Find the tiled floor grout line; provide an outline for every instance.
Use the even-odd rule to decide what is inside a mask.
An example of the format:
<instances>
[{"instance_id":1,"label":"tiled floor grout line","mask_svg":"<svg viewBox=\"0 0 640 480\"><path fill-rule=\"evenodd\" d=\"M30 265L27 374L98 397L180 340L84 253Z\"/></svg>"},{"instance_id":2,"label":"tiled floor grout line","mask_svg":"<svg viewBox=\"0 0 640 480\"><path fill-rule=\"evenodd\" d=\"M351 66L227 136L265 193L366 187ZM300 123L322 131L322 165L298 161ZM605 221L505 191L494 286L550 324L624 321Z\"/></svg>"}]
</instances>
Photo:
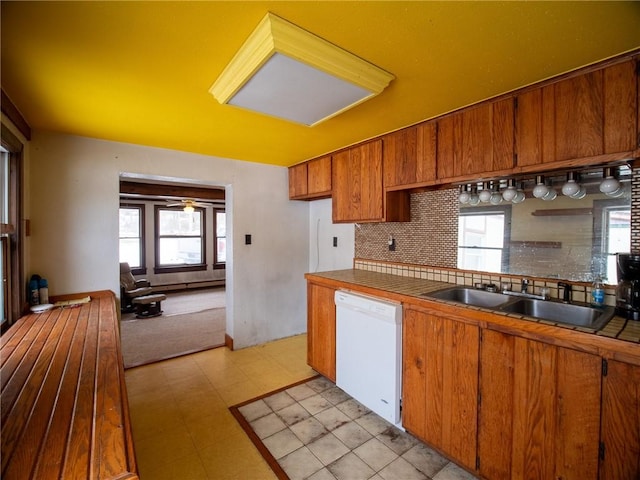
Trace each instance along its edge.
<instances>
[{"instance_id":1,"label":"tiled floor grout line","mask_svg":"<svg viewBox=\"0 0 640 480\"><path fill-rule=\"evenodd\" d=\"M427 447L409 434L393 426L351 398L327 379L320 377L233 407L253 432L253 441L278 475L280 468L292 480L304 479L315 480L336 480L356 479L389 480L393 479L414 480L473 480L473 476ZM273 462L278 463L274 469Z\"/></svg>"}]
</instances>

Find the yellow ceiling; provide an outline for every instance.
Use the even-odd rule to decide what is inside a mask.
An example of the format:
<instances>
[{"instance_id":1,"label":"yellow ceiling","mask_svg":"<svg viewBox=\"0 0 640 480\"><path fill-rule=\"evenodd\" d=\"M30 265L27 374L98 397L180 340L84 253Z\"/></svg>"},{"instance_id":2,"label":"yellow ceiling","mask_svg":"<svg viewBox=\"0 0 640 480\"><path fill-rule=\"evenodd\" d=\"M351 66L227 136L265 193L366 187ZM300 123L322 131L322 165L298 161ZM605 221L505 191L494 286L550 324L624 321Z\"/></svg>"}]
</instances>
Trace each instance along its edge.
<instances>
[{"instance_id":1,"label":"yellow ceiling","mask_svg":"<svg viewBox=\"0 0 640 480\"><path fill-rule=\"evenodd\" d=\"M34 2L1 1L1 86L33 128L250 161L287 166L461 107L640 46L640 2L494 2L350 1ZM314 127L306 127L221 104L207 91L247 37L269 11L393 73L397 77L379 96Z\"/></svg>"}]
</instances>

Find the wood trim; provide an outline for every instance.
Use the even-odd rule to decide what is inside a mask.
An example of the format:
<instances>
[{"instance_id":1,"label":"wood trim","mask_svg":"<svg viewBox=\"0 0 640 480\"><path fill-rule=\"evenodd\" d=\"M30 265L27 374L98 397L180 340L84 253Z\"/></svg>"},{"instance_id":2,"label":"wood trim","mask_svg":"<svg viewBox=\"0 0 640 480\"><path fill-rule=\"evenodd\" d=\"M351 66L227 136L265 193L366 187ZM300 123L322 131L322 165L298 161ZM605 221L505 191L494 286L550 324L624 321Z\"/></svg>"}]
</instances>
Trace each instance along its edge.
<instances>
[{"instance_id":1,"label":"wood trim","mask_svg":"<svg viewBox=\"0 0 640 480\"><path fill-rule=\"evenodd\" d=\"M6 115L9 120L13 123L20 133L24 136L27 141L31 140L31 128L20 112L7 95L3 89L0 92L0 111Z\"/></svg>"},{"instance_id":2,"label":"wood trim","mask_svg":"<svg viewBox=\"0 0 640 480\"><path fill-rule=\"evenodd\" d=\"M233 343L233 338L226 333L225 334L225 347L232 351L234 350Z\"/></svg>"},{"instance_id":3,"label":"wood trim","mask_svg":"<svg viewBox=\"0 0 640 480\"><path fill-rule=\"evenodd\" d=\"M157 184L132 182L134 181L120 180L120 194L128 194L155 197L161 196L185 198L196 198L206 200L225 200L225 188L210 188Z\"/></svg>"}]
</instances>

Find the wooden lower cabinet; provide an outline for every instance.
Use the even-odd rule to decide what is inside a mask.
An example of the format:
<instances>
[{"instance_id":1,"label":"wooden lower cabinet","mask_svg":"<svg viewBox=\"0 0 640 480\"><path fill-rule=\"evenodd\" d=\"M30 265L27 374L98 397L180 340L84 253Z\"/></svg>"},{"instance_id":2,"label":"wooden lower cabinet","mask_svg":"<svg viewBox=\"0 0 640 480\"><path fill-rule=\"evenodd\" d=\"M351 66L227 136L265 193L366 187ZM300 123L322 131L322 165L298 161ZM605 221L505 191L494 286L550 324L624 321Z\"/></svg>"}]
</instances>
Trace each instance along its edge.
<instances>
[{"instance_id":1,"label":"wooden lower cabinet","mask_svg":"<svg viewBox=\"0 0 640 480\"><path fill-rule=\"evenodd\" d=\"M403 425L408 431L470 470L475 470L476 456L479 327L421 311L405 308L403 323Z\"/></svg>"},{"instance_id":2,"label":"wooden lower cabinet","mask_svg":"<svg viewBox=\"0 0 640 480\"><path fill-rule=\"evenodd\" d=\"M482 333L480 352L480 397L478 431L478 459L480 476L490 479L540 479L585 480L598 478L601 376L601 357L485 329Z\"/></svg>"},{"instance_id":3,"label":"wooden lower cabinet","mask_svg":"<svg viewBox=\"0 0 640 480\"><path fill-rule=\"evenodd\" d=\"M334 298L336 289L308 282L307 287L307 303L308 307L307 324L307 340L308 344L307 355L307 362L316 371L332 381L336 382L336 312Z\"/></svg>"},{"instance_id":4,"label":"wooden lower cabinet","mask_svg":"<svg viewBox=\"0 0 640 480\"><path fill-rule=\"evenodd\" d=\"M640 480L640 367L616 361L608 360L607 365L607 372L603 378L601 439L603 446L603 453L600 468L600 480Z\"/></svg>"}]
</instances>

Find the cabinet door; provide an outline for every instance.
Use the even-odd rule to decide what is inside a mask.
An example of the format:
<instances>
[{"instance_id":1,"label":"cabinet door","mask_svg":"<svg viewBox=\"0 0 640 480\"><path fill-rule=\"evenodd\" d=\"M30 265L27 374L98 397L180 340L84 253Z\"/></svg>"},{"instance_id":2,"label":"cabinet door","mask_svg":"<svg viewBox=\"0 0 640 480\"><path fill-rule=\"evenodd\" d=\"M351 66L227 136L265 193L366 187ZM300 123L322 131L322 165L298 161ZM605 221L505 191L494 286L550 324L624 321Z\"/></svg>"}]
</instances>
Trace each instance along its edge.
<instances>
[{"instance_id":1,"label":"cabinet door","mask_svg":"<svg viewBox=\"0 0 640 480\"><path fill-rule=\"evenodd\" d=\"M602 416L602 435L601 440L604 447L604 455L601 461L600 472L600 480L636 480L640 478L640 367L610 360L608 362L607 375L603 377Z\"/></svg>"},{"instance_id":2,"label":"cabinet door","mask_svg":"<svg viewBox=\"0 0 640 480\"><path fill-rule=\"evenodd\" d=\"M434 315L407 309L403 321L403 424L407 430L468 468L475 469L476 455L479 327Z\"/></svg>"},{"instance_id":3,"label":"cabinet door","mask_svg":"<svg viewBox=\"0 0 640 480\"><path fill-rule=\"evenodd\" d=\"M437 147L437 179L446 179L479 173L480 174L512 169L514 161L514 98L508 98L498 101L484 104L466 109L438 120Z\"/></svg>"},{"instance_id":4,"label":"cabinet door","mask_svg":"<svg viewBox=\"0 0 640 480\"><path fill-rule=\"evenodd\" d=\"M631 151L638 147L638 96L635 59L573 77L520 94L517 98L516 133L517 166L526 166Z\"/></svg>"},{"instance_id":5,"label":"cabinet door","mask_svg":"<svg viewBox=\"0 0 640 480\"><path fill-rule=\"evenodd\" d=\"M307 320L307 333L308 349L307 356L308 364L319 373L335 383L336 377L335 349L336 343L336 316L334 299L335 289L310 283L308 283L307 288L308 313Z\"/></svg>"},{"instance_id":6,"label":"cabinet door","mask_svg":"<svg viewBox=\"0 0 640 480\"><path fill-rule=\"evenodd\" d=\"M333 169L333 222L383 221L383 209L382 158L382 140L377 140L339 152L334 156Z\"/></svg>"},{"instance_id":7,"label":"cabinet door","mask_svg":"<svg viewBox=\"0 0 640 480\"><path fill-rule=\"evenodd\" d=\"M601 359L597 356L483 329L480 353L480 404L478 442L479 472L487 478L540 479L555 478L583 480L597 478L598 464L598 450Z\"/></svg>"},{"instance_id":8,"label":"cabinet door","mask_svg":"<svg viewBox=\"0 0 640 480\"><path fill-rule=\"evenodd\" d=\"M289 198L293 199L307 196L308 190L307 181L308 167L307 162L289 167L288 171L289 175Z\"/></svg>"},{"instance_id":9,"label":"cabinet door","mask_svg":"<svg viewBox=\"0 0 640 480\"><path fill-rule=\"evenodd\" d=\"M331 156L327 156L316 159L307 162L308 166L307 183L309 196L316 196L321 194L330 195L332 187L331 180L331 170L332 172Z\"/></svg>"},{"instance_id":10,"label":"cabinet door","mask_svg":"<svg viewBox=\"0 0 640 480\"><path fill-rule=\"evenodd\" d=\"M433 181L436 177L436 122L426 122L419 125L401 130L388 135L383 138L384 188L419 184Z\"/></svg>"}]
</instances>

